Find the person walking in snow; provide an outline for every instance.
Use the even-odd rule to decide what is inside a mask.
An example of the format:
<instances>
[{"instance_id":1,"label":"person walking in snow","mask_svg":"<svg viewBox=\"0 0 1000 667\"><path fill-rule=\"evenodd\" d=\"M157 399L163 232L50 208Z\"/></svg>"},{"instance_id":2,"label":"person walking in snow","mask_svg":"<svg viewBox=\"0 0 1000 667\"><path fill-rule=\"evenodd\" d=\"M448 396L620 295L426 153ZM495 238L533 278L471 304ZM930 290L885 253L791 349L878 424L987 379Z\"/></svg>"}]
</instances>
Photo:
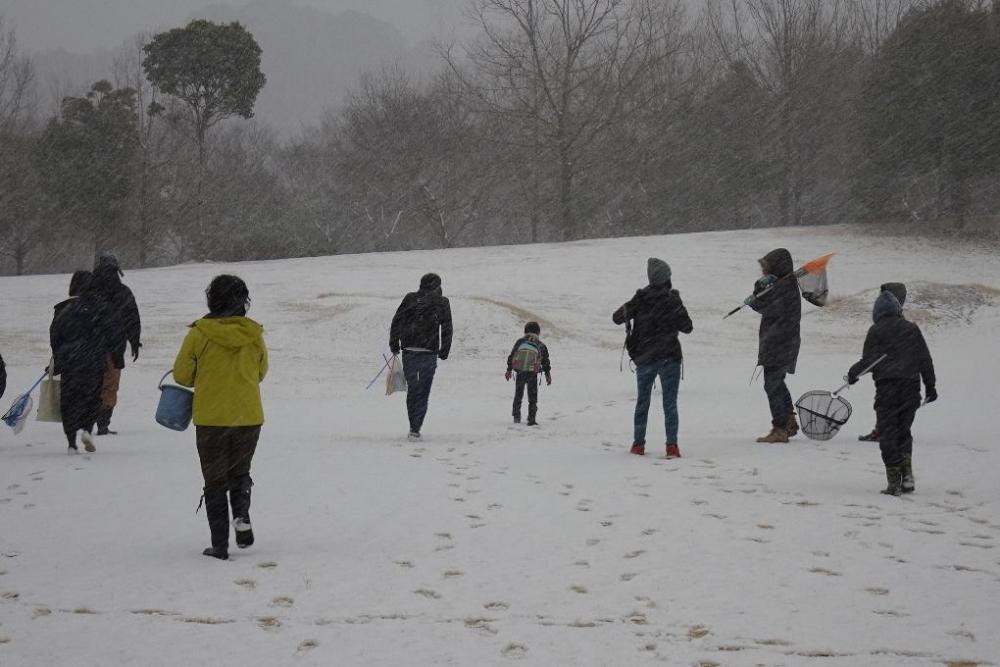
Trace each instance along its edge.
<instances>
[{"instance_id":1,"label":"person walking in snow","mask_svg":"<svg viewBox=\"0 0 1000 667\"><path fill-rule=\"evenodd\" d=\"M393 356L402 353L403 370L407 383L407 407L409 423L408 440L417 441L421 440L421 430L428 409L429 397L439 359L446 360L450 353L453 331L450 301L442 295L441 279L437 274L427 273L421 278L418 291L409 293L402 300L393 318L390 329L389 346Z\"/></svg>"},{"instance_id":2,"label":"person walking in snow","mask_svg":"<svg viewBox=\"0 0 1000 667\"><path fill-rule=\"evenodd\" d=\"M652 390L656 377L660 377L666 436L666 458L680 458L678 439L679 422L677 400L683 362L679 333L690 334L693 330L693 324L678 291L672 288L671 269L667 263L657 258L650 258L647 263L647 274L649 285L637 291L633 298L613 313L613 322L618 325L631 323L626 345L631 358L636 365L637 399L634 416L633 443L630 450L632 454L644 455L647 424Z\"/></svg>"},{"instance_id":3,"label":"person walking in snow","mask_svg":"<svg viewBox=\"0 0 1000 667\"><path fill-rule=\"evenodd\" d=\"M103 254L98 259L94 269L92 279L96 292L103 297L120 327L115 333L115 345L107 360L97 424L97 435L115 434L110 428L110 421L116 404L122 370L125 366L126 343L130 346L132 361L136 362L139 355L141 331L140 317L133 292L120 281L124 274L116 257L110 254Z\"/></svg>"},{"instance_id":4,"label":"person walking in snow","mask_svg":"<svg viewBox=\"0 0 1000 667\"><path fill-rule=\"evenodd\" d=\"M538 375L543 372L547 386L552 384L550 359L547 346L540 340L540 325L534 321L526 323L523 336L516 341L508 358L505 379L510 382L513 374L515 378L515 391L512 415L515 424L520 423L524 392L527 387L528 401L528 426L537 426Z\"/></svg>"},{"instance_id":5,"label":"person walking in snow","mask_svg":"<svg viewBox=\"0 0 1000 667\"><path fill-rule=\"evenodd\" d=\"M785 443L798 432L793 403L786 381L786 376L795 372L800 346L801 303L798 285L790 252L784 248L777 248L758 260L763 276L755 282L753 293L743 302L761 315L757 366L763 367L764 387L770 409L772 429L756 440L761 443Z\"/></svg>"},{"instance_id":6,"label":"person walking in snow","mask_svg":"<svg viewBox=\"0 0 1000 667\"><path fill-rule=\"evenodd\" d=\"M87 452L95 452L92 433L101 405L101 395L107 359L114 349L116 332L119 326L114 315L92 283L90 271L77 271L72 276L69 289L70 298L56 305L50 329L50 341L54 366L52 372L61 378L61 392L60 403L63 429L67 439L69 452L78 452L77 438L81 439Z\"/></svg>"},{"instance_id":7,"label":"person walking in snow","mask_svg":"<svg viewBox=\"0 0 1000 667\"><path fill-rule=\"evenodd\" d=\"M211 546L203 551L203 555L228 560L229 532L229 506L231 506L237 546L243 549L255 543L249 514L253 482L250 473L252 460L258 443L264 418L259 386L268 372L268 354L261 325L246 316L250 303L249 291L243 280L234 275L219 275L212 280L206 292L209 313L192 324L177 355L173 368L174 379L181 385L194 388L193 419L196 429L196 441L204 483L204 502L211 535Z\"/></svg>"},{"instance_id":8,"label":"person walking in snow","mask_svg":"<svg viewBox=\"0 0 1000 667\"><path fill-rule=\"evenodd\" d=\"M885 283L880 286L880 292L888 290L894 294L899 302L901 307L905 305L907 294L905 284L896 282ZM858 440L864 442L879 442L879 436L878 425L876 421L876 425L873 428L870 433L858 437Z\"/></svg>"},{"instance_id":9,"label":"person walking in snow","mask_svg":"<svg viewBox=\"0 0 1000 667\"><path fill-rule=\"evenodd\" d=\"M915 481L912 468L912 442L911 427L921 402L920 385L922 379L927 403L937 400L936 381L933 363L927 344L918 326L902 317L902 305L891 289L881 291L873 306L873 323L868 332L864 344L862 358L849 369L847 379L850 384L856 383L862 370L884 356L873 368L872 373L876 388L875 404L881 454L886 473L887 487L881 492L893 496L915 491Z\"/></svg>"}]
</instances>

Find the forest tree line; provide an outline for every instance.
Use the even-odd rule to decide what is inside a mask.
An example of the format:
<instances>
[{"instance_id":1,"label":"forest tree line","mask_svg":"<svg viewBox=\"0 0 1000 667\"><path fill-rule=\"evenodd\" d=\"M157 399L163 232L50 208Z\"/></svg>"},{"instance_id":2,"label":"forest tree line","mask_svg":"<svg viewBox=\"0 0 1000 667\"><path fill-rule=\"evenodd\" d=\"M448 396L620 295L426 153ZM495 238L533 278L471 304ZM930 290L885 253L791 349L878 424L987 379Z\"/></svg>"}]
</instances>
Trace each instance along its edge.
<instances>
[{"instance_id":1,"label":"forest tree line","mask_svg":"<svg viewBox=\"0 0 1000 667\"><path fill-rule=\"evenodd\" d=\"M400 64L383 66L362 76L344 104L329 109L320 124L287 139L253 118L254 99L266 82L259 45L241 25L198 21L163 33L139 35L121 48L112 71L83 95L65 97L55 112L39 108L40 83L13 26L0 21L0 268L5 274L61 270L108 250L134 266L563 240L725 229L841 223L896 223L919 232L997 232L1000 158L1000 2L965 0L711 0L695 15L679 0L469 0L478 38L439 46L440 70L432 76L414 77Z\"/></svg>"}]
</instances>

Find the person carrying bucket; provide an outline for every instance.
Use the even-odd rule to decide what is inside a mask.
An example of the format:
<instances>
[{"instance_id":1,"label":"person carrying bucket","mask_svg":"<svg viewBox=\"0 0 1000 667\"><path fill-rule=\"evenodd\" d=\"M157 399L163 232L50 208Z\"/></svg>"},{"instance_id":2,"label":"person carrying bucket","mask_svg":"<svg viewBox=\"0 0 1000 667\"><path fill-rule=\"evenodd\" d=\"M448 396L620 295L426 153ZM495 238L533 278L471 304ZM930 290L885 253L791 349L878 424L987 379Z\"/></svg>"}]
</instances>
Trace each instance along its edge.
<instances>
[{"instance_id":1,"label":"person carrying bucket","mask_svg":"<svg viewBox=\"0 0 1000 667\"><path fill-rule=\"evenodd\" d=\"M250 304L249 291L244 281L234 275L219 275L212 280L206 291L209 313L192 324L176 358L173 368L174 379L180 385L194 388L192 420L196 427L196 442L204 480L204 499L212 544L202 554L224 560L228 559L229 527L229 508L231 504L236 543L241 549L253 545L254 538L249 515L252 482L250 468L264 420L259 385L268 371L268 355L263 336L263 326L245 316Z\"/></svg>"}]
</instances>

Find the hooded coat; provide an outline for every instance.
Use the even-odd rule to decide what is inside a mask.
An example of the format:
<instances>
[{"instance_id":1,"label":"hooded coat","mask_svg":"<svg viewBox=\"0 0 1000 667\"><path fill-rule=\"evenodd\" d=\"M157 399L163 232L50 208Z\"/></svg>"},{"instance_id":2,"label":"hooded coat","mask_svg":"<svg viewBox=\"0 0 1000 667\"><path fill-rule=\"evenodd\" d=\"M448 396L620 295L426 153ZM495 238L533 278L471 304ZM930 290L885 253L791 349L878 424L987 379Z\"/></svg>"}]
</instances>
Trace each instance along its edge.
<instances>
[{"instance_id":1,"label":"hooded coat","mask_svg":"<svg viewBox=\"0 0 1000 667\"><path fill-rule=\"evenodd\" d=\"M427 274L421 280L419 291L409 293L404 297L391 322L389 347L393 354L398 354L401 349L420 349L435 353L443 360L449 356L452 342L453 330L452 319L449 300L442 296L440 278L435 274Z\"/></svg>"},{"instance_id":2,"label":"hooded coat","mask_svg":"<svg viewBox=\"0 0 1000 667\"><path fill-rule=\"evenodd\" d=\"M883 290L877 298L873 307L873 323L866 336L862 358L850 368L848 378L856 379L861 372L884 354L885 358L873 368L872 373L876 386L882 380L923 380L925 388L935 388L936 378L933 364L929 349L919 327L902 316L902 305L890 290Z\"/></svg>"},{"instance_id":3,"label":"hooded coat","mask_svg":"<svg viewBox=\"0 0 1000 667\"><path fill-rule=\"evenodd\" d=\"M793 261L788 249L778 248L765 255L759 262L764 272L777 278L771 289L765 292L766 287L759 280L754 289L754 298L749 305L752 309L761 314L759 333L758 365L767 368L783 368L789 373L795 372L801 341L800 335L801 305L798 282L794 274Z\"/></svg>"},{"instance_id":4,"label":"hooded coat","mask_svg":"<svg viewBox=\"0 0 1000 667\"><path fill-rule=\"evenodd\" d=\"M638 365L671 359L682 361L683 355L678 333L687 334L693 332L693 324L677 290L672 289L670 266L661 260L650 257L647 267L648 286L637 291L633 298L614 312L612 318L614 323L620 325L632 320L632 329L626 342L630 357Z\"/></svg>"},{"instance_id":5,"label":"hooded coat","mask_svg":"<svg viewBox=\"0 0 1000 667\"><path fill-rule=\"evenodd\" d=\"M114 345L112 349L112 355L115 368L122 369L125 365L125 356L126 344L130 344L133 350L138 350L141 345L141 323L138 308L132 291L121 282L121 272L117 259L109 255L104 255L99 258L90 281L90 289L94 290L106 300L109 311L113 317L117 328L114 334Z\"/></svg>"},{"instance_id":6,"label":"hooded coat","mask_svg":"<svg viewBox=\"0 0 1000 667\"><path fill-rule=\"evenodd\" d=\"M50 326L50 343L54 361L53 374L61 374L65 372L102 373L108 356L115 348L116 334L120 326L117 319L104 300L92 291L88 290L84 293L61 302L55 306L53 320Z\"/></svg>"},{"instance_id":7,"label":"hooded coat","mask_svg":"<svg viewBox=\"0 0 1000 667\"><path fill-rule=\"evenodd\" d=\"M229 317L205 317L193 323L177 355L173 369L174 378L178 384L194 388L193 423L198 426L260 426L264 420L259 384L268 372L268 354L263 337L263 326L245 316Z\"/></svg>"}]
</instances>

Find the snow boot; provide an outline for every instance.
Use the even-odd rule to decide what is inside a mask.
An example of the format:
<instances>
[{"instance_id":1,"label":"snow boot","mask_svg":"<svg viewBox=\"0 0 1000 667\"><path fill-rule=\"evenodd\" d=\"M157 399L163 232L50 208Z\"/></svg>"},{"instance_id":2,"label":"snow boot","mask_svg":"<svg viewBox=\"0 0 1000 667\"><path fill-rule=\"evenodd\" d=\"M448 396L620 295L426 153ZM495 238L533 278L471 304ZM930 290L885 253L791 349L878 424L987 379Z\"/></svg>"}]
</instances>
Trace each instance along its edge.
<instances>
[{"instance_id":1,"label":"snow boot","mask_svg":"<svg viewBox=\"0 0 1000 667\"><path fill-rule=\"evenodd\" d=\"M799 426L797 422L796 417L794 413L790 413L786 422L785 429L789 438L793 437L797 435L799 431Z\"/></svg>"},{"instance_id":2,"label":"snow boot","mask_svg":"<svg viewBox=\"0 0 1000 667\"><path fill-rule=\"evenodd\" d=\"M100 436L109 435L117 435L117 432L110 430L109 426L114 409L103 405L98 411L97 422L97 428L96 435Z\"/></svg>"},{"instance_id":3,"label":"snow boot","mask_svg":"<svg viewBox=\"0 0 1000 667\"><path fill-rule=\"evenodd\" d=\"M879 442L879 434L877 428L873 428L873 430L869 433L864 435L858 436L858 440L864 442Z\"/></svg>"},{"instance_id":4,"label":"snow boot","mask_svg":"<svg viewBox=\"0 0 1000 667\"><path fill-rule=\"evenodd\" d=\"M513 423L516 424L520 424L521 422L521 415L516 413L513 416Z\"/></svg>"},{"instance_id":5,"label":"snow boot","mask_svg":"<svg viewBox=\"0 0 1000 667\"><path fill-rule=\"evenodd\" d=\"M645 442L636 442L631 446L630 453L634 455L638 455L641 456L645 454Z\"/></svg>"},{"instance_id":6,"label":"snow boot","mask_svg":"<svg viewBox=\"0 0 1000 667\"><path fill-rule=\"evenodd\" d=\"M69 444L68 446L67 453L70 455L80 454L78 448L76 444Z\"/></svg>"},{"instance_id":7,"label":"snow boot","mask_svg":"<svg viewBox=\"0 0 1000 667\"><path fill-rule=\"evenodd\" d=\"M92 453L96 451L96 450L91 432L82 429L79 433L80 440L83 442L84 448L87 452Z\"/></svg>"},{"instance_id":8,"label":"snow boot","mask_svg":"<svg viewBox=\"0 0 1000 667\"><path fill-rule=\"evenodd\" d=\"M537 409L535 405L530 405L529 408L527 423L528 426L538 426L536 419Z\"/></svg>"},{"instance_id":9,"label":"snow boot","mask_svg":"<svg viewBox=\"0 0 1000 667\"><path fill-rule=\"evenodd\" d=\"M912 469L912 459L911 455L904 455L901 470L902 477L901 486L902 493L911 493L915 491L915 480Z\"/></svg>"},{"instance_id":10,"label":"snow boot","mask_svg":"<svg viewBox=\"0 0 1000 667\"><path fill-rule=\"evenodd\" d=\"M202 553L203 555L213 557L222 560L228 560L228 549L221 549L214 547L209 547L204 549Z\"/></svg>"},{"instance_id":11,"label":"snow boot","mask_svg":"<svg viewBox=\"0 0 1000 667\"><path fill-rule=\"evenodd\" d=\"M255 542L249 515L251 499L251 489L253 485L251 477L247 474L239 478L236 482L235 487L230 489L229 494L233 520L232 524L235 530L235 540L239 548L246 548Z\"/></svg>"},{"instance_id":12,"label":"snow boot","mask_svg":"<svg viewBox=\"0 0 1000 667\"><path fill-rule=\"evenodd\" d=\"M756 443L788 443L788 433L784 428L773 426L770 432L756 439Z\"/></svg>"},{"instance_id":13,"label":"snow boot","mask_svg":"<svg viewBox=\"0 0 1000 667\"><path fill-rule=\"evenodd\" d=\"M902 469L898 466L886 466L887 487L880 492L885 495L900 496L902 493Z\"/></svg>"},{"instance_id":14,"label":"snow boot","mask_svg":"<svg viewBox=\"0 0 1000 667\"><path fill-rule=\"evenodd\" d=\"M665 458L670 459L681 458L678 444L674 443L666 443L666 453Z\"/></svg>"},{"instance_id":15,"label":"snow boot","mask_svg":"<svg viewBox=\"0 0 1000 667\"><path fill-rule=\"evenodd\" d=\"M421 436L420 432L410 431L407 437L409 441L413 442L417 442L421 440Z\"/></svg>"},{"instance_id":16,"label":"snow boot","mask_svg":"<svg viewBox=\"0 0 1000 667\"><path fill-rule=\"evenodd\" d=\"M210 530L212 546L204 551L204 555L208 555L225 560L228 556L229 526L229 505L225 488L204 491L204 502Z\"/></svg>"}]
</instances>

